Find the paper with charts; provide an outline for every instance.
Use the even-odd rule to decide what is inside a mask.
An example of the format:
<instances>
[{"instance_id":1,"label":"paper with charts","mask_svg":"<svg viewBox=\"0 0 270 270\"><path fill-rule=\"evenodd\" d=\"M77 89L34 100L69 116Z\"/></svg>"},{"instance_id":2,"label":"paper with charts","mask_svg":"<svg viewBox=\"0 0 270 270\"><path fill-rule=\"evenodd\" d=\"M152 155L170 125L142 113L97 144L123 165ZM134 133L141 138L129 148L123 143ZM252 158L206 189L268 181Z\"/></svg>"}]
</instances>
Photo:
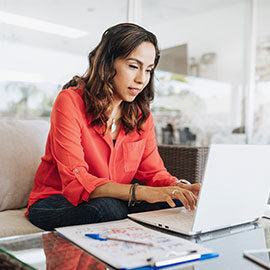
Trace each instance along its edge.
<instances>
[{"instance_id":1,"label":"paper with charts","mask_svg":"<svg viewBox=\"0 0 270 270\"><path fill-rule=\"evenodd\" d=\"M164 233L147 228L129 219L123 219L125 220L74 226L58 228L55 230L63 235L68 239L108 264L118 269L125 268L134 268L149 265L149 261L154 262L180 257L178 255L185 251L196 250L201 254L206 254L212 251L199 245L178 237L169 235ZM149 246L111 240L105 241L101 241L89 238L84 234L90 234L94 233L99 234L105 237L112 237L149 243L151 243L155 246Z\"/></svg>"}]
</instances>

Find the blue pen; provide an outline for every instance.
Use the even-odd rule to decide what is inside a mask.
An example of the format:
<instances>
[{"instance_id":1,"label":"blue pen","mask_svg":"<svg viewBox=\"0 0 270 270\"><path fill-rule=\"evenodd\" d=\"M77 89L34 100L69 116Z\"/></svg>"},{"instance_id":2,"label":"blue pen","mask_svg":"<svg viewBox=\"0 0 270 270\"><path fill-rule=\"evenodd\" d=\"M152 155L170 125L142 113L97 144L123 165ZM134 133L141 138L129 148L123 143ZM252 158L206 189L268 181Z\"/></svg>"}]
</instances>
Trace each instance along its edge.
<instances>
[{"instance_id":1,"label":"blue pen","mask_svg":"<svg viewBox=\"0 0 270 270\"><path fill-rule=\"evenodd\" d=\"M202 254L200 259L198 260L204 260L217 257L220 255L217 253L209 253L207 254Z\"/></svg>"},{"instance_id":2,"label":"blue pen","mask_svg":"<svg viewBox=\"0 0 270 270\"><path fill-rule=\"evenodd\" d=\"M86 236L93 239L97 240L102 241L112 240L125 242L137 244L151 246L155 246L151 243L149 243L137 241L125 239L116 238L107 236L108 237L101 237L100 234L85 234L85 236Z\"/></svg>"}]
</instances>

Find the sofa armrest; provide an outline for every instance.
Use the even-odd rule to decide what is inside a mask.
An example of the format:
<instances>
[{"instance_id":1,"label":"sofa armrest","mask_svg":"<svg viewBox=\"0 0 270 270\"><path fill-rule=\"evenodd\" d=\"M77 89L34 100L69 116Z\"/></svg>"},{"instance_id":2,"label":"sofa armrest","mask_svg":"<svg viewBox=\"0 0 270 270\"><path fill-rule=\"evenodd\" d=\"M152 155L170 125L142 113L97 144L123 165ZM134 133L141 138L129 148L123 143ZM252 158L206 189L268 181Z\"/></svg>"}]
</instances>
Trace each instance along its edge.
<instances>
[{"instance_id":1,"label":"sofa armrest","mask_svg":"<svg viewBox=\"0 0 270 270\"><path fill-rule=\"evenodd\" d=\"M175 145L158 145L158 150L166 168L172 175L178 178L186 179L192 183L201 182L202 178L203 177L207 159L209 148L207 147L198 147Z\"/></svg>"}]
</instances>

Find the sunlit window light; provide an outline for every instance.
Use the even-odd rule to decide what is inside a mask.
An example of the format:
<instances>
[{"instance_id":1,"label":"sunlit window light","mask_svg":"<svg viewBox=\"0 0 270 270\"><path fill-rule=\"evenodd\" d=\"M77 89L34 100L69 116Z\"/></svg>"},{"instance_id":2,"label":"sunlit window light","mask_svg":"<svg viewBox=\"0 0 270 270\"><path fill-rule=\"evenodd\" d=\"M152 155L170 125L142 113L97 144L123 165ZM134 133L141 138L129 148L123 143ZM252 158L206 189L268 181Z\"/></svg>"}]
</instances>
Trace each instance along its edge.
<instances>
[{"instance_id":1,"label":"sunlit window light","mask_svg":"<svg viewBox=\"0 0 270 270\"><path fill-rule=\"evenodd\" d=\"M0 68L0 82L3 81L13 81L32 82L41 82L45 80L42 75L34 73L25 72L9 70L1 70Z\"/></svg>"},{"instance_id":2,"label":"sunlit window light","mask_svg":"<svg viewBox=\"0 0 270 270\"><path fill-rule=\"evenodd\" d=\"M51 23L37 19L19 15L16 15L11 13L0 11L0 23L4 23L8 24L26 28L43 32L59 35L71 38L78 38L89 35L88 34L88 32L73 28L64 26L57 24Z\"/></svg>"}]
</instances>

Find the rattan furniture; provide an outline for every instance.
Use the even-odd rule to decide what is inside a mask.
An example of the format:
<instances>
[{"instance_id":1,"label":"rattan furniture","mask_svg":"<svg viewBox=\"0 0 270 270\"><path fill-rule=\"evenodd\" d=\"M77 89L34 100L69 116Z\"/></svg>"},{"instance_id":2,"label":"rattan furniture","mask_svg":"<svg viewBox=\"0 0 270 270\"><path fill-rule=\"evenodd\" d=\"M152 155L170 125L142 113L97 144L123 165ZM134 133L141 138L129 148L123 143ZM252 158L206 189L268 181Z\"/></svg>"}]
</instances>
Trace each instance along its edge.
<instances>
[{"instance_id":1,"label":"rattan furniture","mask_svg":"<svg viewBox=\"0 0 270 270\"><path fill-rule=\"evenodd\" d=\"M196 182L200 182L202 180L206 164L209 148L207 147L195 147L191 146L171 145L159 145L158 148L160 155L164 162L165 166L170 173L178 178L186 179L192 183Z\"/></svg>"}]
</instances>

